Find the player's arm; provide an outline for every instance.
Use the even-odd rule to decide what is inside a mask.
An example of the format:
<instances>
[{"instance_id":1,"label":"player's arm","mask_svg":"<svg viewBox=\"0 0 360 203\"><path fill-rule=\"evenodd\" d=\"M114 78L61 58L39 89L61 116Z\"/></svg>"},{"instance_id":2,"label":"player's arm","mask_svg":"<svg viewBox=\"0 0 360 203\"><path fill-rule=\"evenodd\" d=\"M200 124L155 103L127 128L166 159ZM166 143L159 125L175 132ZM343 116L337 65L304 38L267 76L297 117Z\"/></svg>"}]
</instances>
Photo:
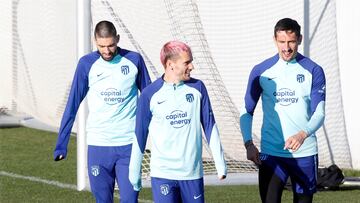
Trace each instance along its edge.
<instances>
[{"instance_id":1,"label":"player's arm","mask_svg":"<svg viewBox=\"0 0 360 203\"><path fill-rule=\"evenodd\" d=\"M66 107L62 118L57 141L56 146L54 152L54 161L58 161L66 158L67 154L67 148L70 137L71 130L80 104L85 97L87 93L88 89L88 71L85 67L83 62L80 61L76 69L68 99Z\"/></svg>"},{"instance_id":2,"label":"player's arm","mask_svg":"<svg viewBox=\"0 0 360 203\"><path fill-rule=\"evenodd\" d=\"M137 65L138 71L138 73L136 81L137 86L140 91L141 91L147 86L151 83L151 80L145 63L141 55L139 53L139 60Z\"/></svg>"},{"instance_id":3,"label":"player's arm","mask_svg":"<svg viewBox=\"0 0 360 203\"><path fill-rule=\"evenodd\" d=\"M240 127L243 138L247 152L247 159L252 161L256 164L261 164L259 157L259 151L253 143L252 138L252 129L253 115L258 101L262 92L262 89L259 82L260 75L256 69L253 69L250 74L249 78L246 92L245 97L245 101L244 105L241 110L240 115Z\"/></svg>"},{"instance_id":4,"label":"player's arm","mask_svg":"<svg viewBox=\"0 0 360 203\"><path fill-rule=\"evenodd\" d=\"M220 139L219 132L219 131L216 124L211 105L206 88L202 83L201 94L202 92L201 105L201 120L202 126L204 130L206 139L211 150L217 171L218 177L221 180L225 179L227 174L227 168L223 150Z\"/></svg>"},{"instance_id":5,"label":"player's arm","mask_svg":"<svg viewBox=\"0 0 360 203\"><path fill-rule=\"evenodd\" d=\"M312 135L313 134L323 125L325 117L325 110L326 88L326 82L325 75L322 68L320 67L316 67L318 68L314 69L311 93L311 112L313 112L312 116L311 117L304 130L308 135Z\"/></svg>"},{"instance_id":6,"label":"player's arm","mask_svg":"<svg viewBox=\"0 0 360 203\"><path fill-rule=\"evenodd\" d=\"M301 146L306 138L312 135L323 125L325 117L325 112L326 84L325 75L321 67L314 68L310 99L311 101L310 106L312 114L310 119L303 130L292 136L286 140L285 144L284 149L290 149L294 151L298 150Z\"/></svg>"},{"instance_id":7,"label":"player's arm","mask_svg":"<svg viewBox=\"0 0 360 203\"><path fill-rule=\"evenodd\" d=\"M152 116L150 111L149 100L146 95L142 94L139 99L137 107L136 120L135 137L133 141L132 150L130 159L129 170L129 180L133 186L134 190L138 191L142 188L141 181L141 169L142 161L145 150L148 134L148 129Z\"/></svg>"}]
</instances>

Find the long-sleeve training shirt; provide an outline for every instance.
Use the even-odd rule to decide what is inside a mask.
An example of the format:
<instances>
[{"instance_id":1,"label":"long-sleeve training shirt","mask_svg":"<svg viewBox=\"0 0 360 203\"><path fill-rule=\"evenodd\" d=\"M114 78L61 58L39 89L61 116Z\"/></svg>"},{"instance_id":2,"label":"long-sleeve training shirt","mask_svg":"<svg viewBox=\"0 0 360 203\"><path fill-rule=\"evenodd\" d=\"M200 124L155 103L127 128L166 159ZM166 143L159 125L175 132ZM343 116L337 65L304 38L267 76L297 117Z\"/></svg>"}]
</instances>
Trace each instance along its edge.
<instances>
[{"instance_id":1,"label":"long-sleeve training shirt","mask_svg":"<svg viewBox=\"0 0 360 203\"><path fill-rule=\"evenodd\" d=\"M144 89L151 81L144 61L140 54L117 47L118 54L110 61L104 61L99 52L95 51L82 57L79 61L77 66L67 104L64 112L59 131L54 157L56 157L61 154L66 156L67 152L67 147L72 127L81 101L87 96L89 113L87 118L86 127L87 144L98 146L121 146L131 144L135 133L135 124L136 108L138 96L138 91Z\"/></svg>"},{"instance_id":2,"label":"long-sleeve training shirt","mask_svg":"<svg viewBox=\"0 0 360 203\"><path fill-rule=\"evenodd\" d=\"M325 86L326 82L324 73L322 68L308 58L298 53L294 59L288 62L281 59L278 54L255 66L250 74L245 99L245 105L241 112L240 119L240 124L243 137L245 142L252 139L252 126L253 114L260 95L262 99L263 121L261 132L261 152L266 154L283 157L303 157L317 154L317 144L315 131L321 127L324 121L325 113ZM291 136L302 130L305 131L308 135L301 147L295 152L284 149L285 141Z\"/></svg>"},{"instance_id":3,"label":"long-sleeve training shirt","mask_svg":"<svg viewBox=\"0 0 360 203\"><path fill-rule=\"evenodd\" d=\"M218 175L226 175L226 165L220 140L219 133L214 117L207 91L202 81L191 78L190 80L174 84L165 82L163 78L159 78L153 83L144 89L140 97L137 110L136 127L136 138L134 141L130 163L129 177L136 190L141 187L139 184L141 176L141 164L148 136L151 138L151 160L150 165L152 177L180 180L191 180L203 177L202 152L202 128L203 128L206 140L210 147L215 163Z\"/></svg>"}]
</instances>

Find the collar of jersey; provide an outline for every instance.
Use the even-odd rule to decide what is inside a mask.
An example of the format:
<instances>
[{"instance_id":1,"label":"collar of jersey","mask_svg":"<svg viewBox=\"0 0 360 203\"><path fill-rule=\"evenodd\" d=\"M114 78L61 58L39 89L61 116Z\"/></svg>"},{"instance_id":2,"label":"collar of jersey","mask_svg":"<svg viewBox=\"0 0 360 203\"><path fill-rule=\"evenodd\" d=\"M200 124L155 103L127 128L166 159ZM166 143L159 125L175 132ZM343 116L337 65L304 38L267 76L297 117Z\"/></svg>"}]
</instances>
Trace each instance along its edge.
<instances>
[{"instance_id":1,"label":"collar of jersey","mask_svg":"<svg viewBox=\"0 0 360 203\"><path fill-rule=\"evenodd\" d=\"M110 61L105 61L101 56L100 54L100 59L105 63L114 64L118 64L121 60L122 56L119 54L119 50L116 56L115 54L115 57Z\"/></svg>"},{"instance_id":2,"label":"collar of jersey","mask_svg":"<svg viewBox=\"0 0 360 203\"><path fill-rule=\"evenodd\" d=\"M286 65L290 64L294 64L297 63L296 57L289 61L287 61L283 60L280 56L279 59L280 63Z\"/></svg>"},{"instance_id":3,"label":"collar of jersey","mask_svg":"<svg viewBox=\"0 0 360 203\"><path fill-rule=\"evenodd\" d=\"M175 87L178 88L184 85L184 81L180 81L178 84L166 82L164 79L164 75L161 77L163 81L165 87L171 88Z\"/></svg>"}]
</instances>

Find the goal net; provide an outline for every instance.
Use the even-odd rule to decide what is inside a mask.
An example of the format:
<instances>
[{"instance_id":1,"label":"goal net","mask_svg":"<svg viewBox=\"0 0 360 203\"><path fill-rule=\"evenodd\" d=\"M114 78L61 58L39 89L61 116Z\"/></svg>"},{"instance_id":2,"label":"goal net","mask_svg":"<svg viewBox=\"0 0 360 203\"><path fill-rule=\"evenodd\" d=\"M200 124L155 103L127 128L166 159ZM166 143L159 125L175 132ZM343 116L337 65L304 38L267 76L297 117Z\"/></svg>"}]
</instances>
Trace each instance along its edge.
<instances>
[{"instance_id":1,"label":"goal net","mask_svg":"<svg viewBox=\"0 0 360 203\"><path fill-rule=\"evenodd\" d=\"M317 131L320 165L329 165L334 163L343 168L351 168L351 157L345 127L341 96L336 31L335 0L294 1L254 1L248 0L238 1L226 0L222 1L210 0L179 0L149 1L134 0L128 1L104 0L92 0L91 5L91 20L93 25L102 20L108 20L114 23L120 35L119 46L142 53L153 81L164 72L159 59L159 53L163 44L170 40L178 39L189 44L193 52L195 69L192 73L193 77L201 79L207 87L218 126L230 174L257 171L256 167L247 160L239 127L239 110L242 105L249 73L254 65L275 54L277 50L272 40L274 24L281 18L288 17L296 19L302 26L304 41L299 51L309 56L323 67L327 78L326 120L322 128ZM0 16L2 20L0 24L0 39L5 43L0 52L2 56L4 73L0 77L4 91L0 91L0 104L16 112L23 112L53 126L59 126L61 117L65 107L76 64L76 2L72 0L56 1L41 0L37 1L15 0L4 4L0 9ZM254 116L253 129L255 143L259 145L262 117L261 104L259 104ZM205 174L212 174L216 172L209 149L204 144L203 153ZM149 174L149 159L152 150L148 144L143 166L143 177L147 178Z\"/></svg>"}]
</instances>

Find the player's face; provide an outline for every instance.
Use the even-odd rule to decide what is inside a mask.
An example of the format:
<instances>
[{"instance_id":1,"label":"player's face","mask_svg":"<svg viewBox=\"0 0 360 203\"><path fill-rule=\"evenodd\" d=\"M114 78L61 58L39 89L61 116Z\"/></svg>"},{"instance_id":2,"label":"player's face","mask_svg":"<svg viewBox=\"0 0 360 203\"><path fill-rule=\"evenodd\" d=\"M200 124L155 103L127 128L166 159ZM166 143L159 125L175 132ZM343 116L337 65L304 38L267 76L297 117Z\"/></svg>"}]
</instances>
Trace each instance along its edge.
<instances>
[{"instance_id":1,"label":"player's face","mask_svg":"<svg viewBox=\"0 0 360 203\"><path fill-rule=\"evenodd\" d=\"M170 68L172 68L176 78L180 81L185 81L190 79L190 73L194 68L193 64L192 63L193 59L191 55L187 52L183 51L184 52L180 52L179 56L176 59L172 60L172 62Z\"/></svg>"},{"instance_id":2,"label":"player's face","mask_svg":"<svg viewBox=\"0 0 360 203\"><path fill-rule=\"evenodd\" d=\"M284 61L288 61L292 60L296 56L298 49L298 45L300 45L302 38L301 34L298 38L295 33L296 32L284 31L278 31L276 34L276 36L274 38L275 43L278 49L279 55Z\"/></svg>"},{"instance_id":3,"label":"player's face","mask_svg":"<svg viewBox=\"0 0 360 203\"><path fill-rule=\"evenodd\" d=\"M97 37L95 40L97 48L100 53L101 57L106 61L111 61L117 53L117 45L119 41L119 35L115 37L105 37L107 38Z\"/></svg>"}]
</instances>

